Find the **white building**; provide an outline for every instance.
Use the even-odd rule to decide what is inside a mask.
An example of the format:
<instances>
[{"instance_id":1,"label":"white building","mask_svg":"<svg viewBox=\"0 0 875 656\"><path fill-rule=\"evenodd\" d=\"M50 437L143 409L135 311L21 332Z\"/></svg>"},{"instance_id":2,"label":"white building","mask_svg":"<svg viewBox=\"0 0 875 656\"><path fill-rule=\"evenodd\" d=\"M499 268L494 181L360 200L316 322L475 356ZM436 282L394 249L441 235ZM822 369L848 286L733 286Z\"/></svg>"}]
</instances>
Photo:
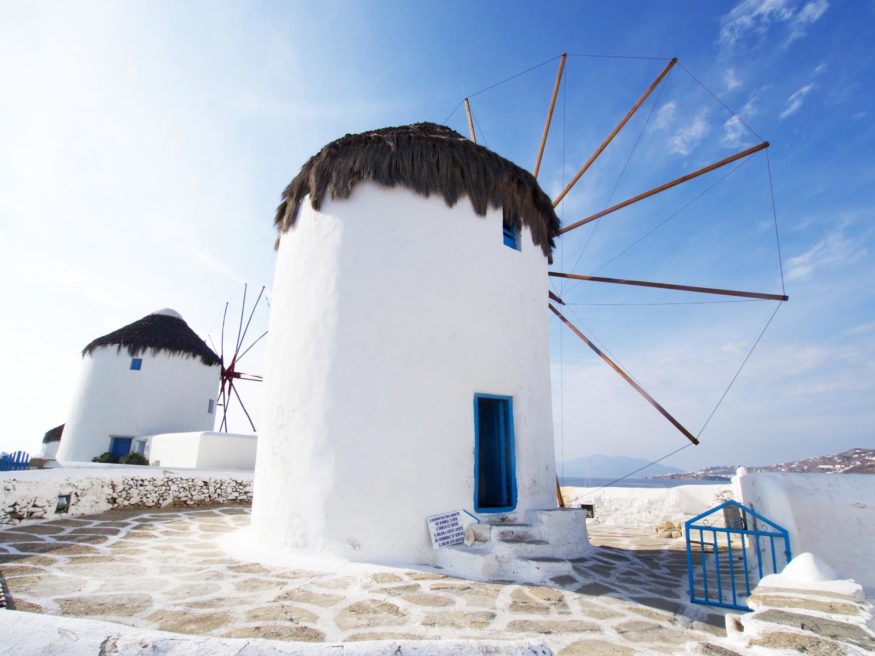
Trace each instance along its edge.
<instances>
[{"instance_id":1,"label":"white building","mask_svg":"<svg viewBox=\"0 0 875 656\"><path fill-rule=\"evenodd\" d=\"M462 508L486 520L500 516L523 522L531 511L555 510L557 504L550 392L546 272L558 223L550 201L529 173L441 125L420 124L344 137L330 144L308 162L286 190L276 218L279 234L256 470L252 525L260 544L343 556L356 560L391 563L430 563L442 560L432 547L425 517ZM561 539L583 543L551 545L549 554L576 555L587 547L584 519L575 511L540 523L563 527ZM489 576L485 569L460 568L474 576Z\"/></svg>"},{"instance_id":2,"label":"white building","mask_svg":"<svg viewBox=\"0 0 875 656\"><path fill-rule=\"evenodd\" d=\"M219 357L208 347L174 310L162 309L92 342L83 349L83 365L56 457L61 462L86 462L108 451L120 457L133 450L142 453L147 445L143 437L160 433L213 430L215 415L215 404L221 365Z\"/></svg>"}]
</instances>

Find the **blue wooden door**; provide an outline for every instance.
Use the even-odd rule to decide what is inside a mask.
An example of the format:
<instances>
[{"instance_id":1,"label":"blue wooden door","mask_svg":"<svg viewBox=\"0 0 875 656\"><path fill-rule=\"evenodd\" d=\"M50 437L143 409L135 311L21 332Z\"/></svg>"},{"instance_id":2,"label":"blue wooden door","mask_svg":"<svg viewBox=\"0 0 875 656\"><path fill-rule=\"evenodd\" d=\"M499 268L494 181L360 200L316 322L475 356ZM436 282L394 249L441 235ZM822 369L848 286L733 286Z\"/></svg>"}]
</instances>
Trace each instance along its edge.
<instances>
[{"instance_id":1,"label":"blue wooden door","mask_svg":"<svg viewBox=\"0 0 875 656\"><path fill-rule=\"evenodd\" d=\"M118 459L128 454L131 450L132 438L113 437L111 440L110 452Z\"/></svg>"},{"instance_id":2,"label":"blue wooden door","mask_svg":"<svg viewBox=\"0 0 875 656\"><path fill-rule=\"evenodd\" d=\"M514 509L516 505L516 491L512 399L508 397L479 394L475 396L475 509L479 512L506 512Z\"/></svg>"}]
</instances>

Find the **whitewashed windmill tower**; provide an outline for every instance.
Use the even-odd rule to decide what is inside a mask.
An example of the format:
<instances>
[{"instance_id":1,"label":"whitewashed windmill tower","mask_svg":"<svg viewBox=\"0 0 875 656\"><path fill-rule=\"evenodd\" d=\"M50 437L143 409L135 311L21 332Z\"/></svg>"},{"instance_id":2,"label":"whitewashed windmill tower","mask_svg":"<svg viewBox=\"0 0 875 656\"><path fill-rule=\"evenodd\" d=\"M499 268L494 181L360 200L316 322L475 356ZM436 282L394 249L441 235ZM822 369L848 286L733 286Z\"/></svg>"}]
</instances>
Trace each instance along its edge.
<instances>
[{"instance_id":1,"label":"whitewashed windmill tower","mask_svg":"<svg viewBox=\"0 0 875 656\"><path fill-rule=\"evenodd\" d=\"M375 562L431 563L435 557L424 518L444 511L466 509L485 517L557 508L550 387L546 275L558 222L549 200L530 173L442 125L423 123L346 136L324 147L286 188L275 219L279 233L253 505L253 525L259 543ZM579 528L573 550L587 547L583 518L573 512Z\"/></svg>"},{"instance_id":2,"label":"whitewashed windmill tower","mask_svg":"<svg viewBox=\"0 0 875 656\"><path fill-rule=\"evenodd\" d=\"M554 200L547 197L536 182L568 55L562 54L532 175L477 144L469 98L464 99L471 141L446 127L427 123L349 135L324 147L286 188L275 219L279 234L265 391L264 422L256 466L253 527L261 544L383 562L433 562L463 576L543 579L550 568L527 562L574 558L587 548L581 511L557 511L550 402L547 312L551 313L628 383L693 445L699 436L687 429L558 309L564 301L548 290L547 277L778 302L789 300L783 289L777 294L600 276L548 270L555 238L767 149L765 140L561 227L554 211L679 62L672 58ZM423 517L452 509L471 509L494 526L496 516L536 525L492 530L501 543L459 552L430 548Z\"/></svg>"},{"instance_id":3,"label":"whitewashed windmill tower","mask_svg":"<svg viewBox=\"0 0 875 656\"><path fill-rule=\"evenodd\" d=\"M57 455L58 461L89 461L94 457L108 451L120 457L135 448L134 439L138 436L170 432L207 431L214 429L216 396L221 368L220 357L209 348L174 310L162 309L120 329L91 341L83 351L83 365Z\"/></svg>"}]
</instances>

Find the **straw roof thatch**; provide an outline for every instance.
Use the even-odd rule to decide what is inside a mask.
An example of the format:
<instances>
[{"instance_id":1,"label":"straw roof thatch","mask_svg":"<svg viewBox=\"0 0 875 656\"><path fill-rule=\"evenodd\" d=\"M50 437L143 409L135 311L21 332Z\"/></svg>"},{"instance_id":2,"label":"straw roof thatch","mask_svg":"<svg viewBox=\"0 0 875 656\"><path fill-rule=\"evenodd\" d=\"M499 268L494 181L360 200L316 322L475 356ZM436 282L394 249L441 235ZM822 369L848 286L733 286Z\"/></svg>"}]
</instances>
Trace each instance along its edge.
<instances>
[{"instance_id":1,"label":"straw roof thatch","mask_svg":"<svg viewBox=\"0 0 875 656\"><path fill-rule=\"evenodd\" d=\"M123 347L133 358L147 351L154 355L161 352L188 357L198 357L205 365L212 366L222 363L219 356L205 344L180 316L163 313L153 313L116 331L95 339L83 349L83 355L92 353L96 348L103 347L116 346L119 352Z\"/></svg>"},{"instance_id":2,"label":"straw roof thatch","mask_svg":"<svg viewBox=\"0 0 875 656\"><path fill-rule=\"evenodd\" d=\"M61 437L65 424L60 425L55 427L46 432L42 440L44 444L52 442L60 441Z\"/></svg>"},{"instance_id":3,"label":"straw roof thatch","mask_svg":"<svg viewBox=\"0 0 875 656\"><path fill-rule=\"evenodd\" d=\"M488 149L474 143L447 127L431 123L418 123L412 125L386 128L343 137L328 144L308 161L284 191L275 216L275 223L280 236L294 224L301 203L308 194L313 208L319 210L327 192L334 198L348 198L356 184L368 179L388 187L403 186L425 196L439 193L450 207L464 195L469 198L477 214L484 216L490 206L503 209L505 220L518 228L526 224L534 241L550 259L559 223L550 200L530 173Z\"/></svg>"}]
</instances>

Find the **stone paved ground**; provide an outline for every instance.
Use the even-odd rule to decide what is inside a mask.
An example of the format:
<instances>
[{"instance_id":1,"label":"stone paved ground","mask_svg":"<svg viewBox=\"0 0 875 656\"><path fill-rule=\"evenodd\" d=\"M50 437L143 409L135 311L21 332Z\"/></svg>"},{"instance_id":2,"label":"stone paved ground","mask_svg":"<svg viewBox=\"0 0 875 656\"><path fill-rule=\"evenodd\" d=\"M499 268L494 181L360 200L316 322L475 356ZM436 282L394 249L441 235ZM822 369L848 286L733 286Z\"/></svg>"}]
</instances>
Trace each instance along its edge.
<instances>
[{"instance_id":1,"label":"stone paved ground","mask_svg":"<svg viewBox=\"0 0 875 656\"><path fill-rule=\"evenodd\" d=\"M99 516L62 519L0 531L0 572L6 578L12 606L18 610L93 618L167 631L230 637L256 637L305 641L346 641L380 639L542 639L559 654L615 655L683 652L686 641L704 642L724 634L722 616L686 602L685 556L679 544L640 533L594 527L590 530L596 548L588 562L575 565L575 575L556 578L551 586L480 583L450 578L434 572L358 565L326 572L268 566L231 559L217 542L221 536L249 524L248 509L239 506L197 510L110 512Z\"/></svg>"}]
</instances>

